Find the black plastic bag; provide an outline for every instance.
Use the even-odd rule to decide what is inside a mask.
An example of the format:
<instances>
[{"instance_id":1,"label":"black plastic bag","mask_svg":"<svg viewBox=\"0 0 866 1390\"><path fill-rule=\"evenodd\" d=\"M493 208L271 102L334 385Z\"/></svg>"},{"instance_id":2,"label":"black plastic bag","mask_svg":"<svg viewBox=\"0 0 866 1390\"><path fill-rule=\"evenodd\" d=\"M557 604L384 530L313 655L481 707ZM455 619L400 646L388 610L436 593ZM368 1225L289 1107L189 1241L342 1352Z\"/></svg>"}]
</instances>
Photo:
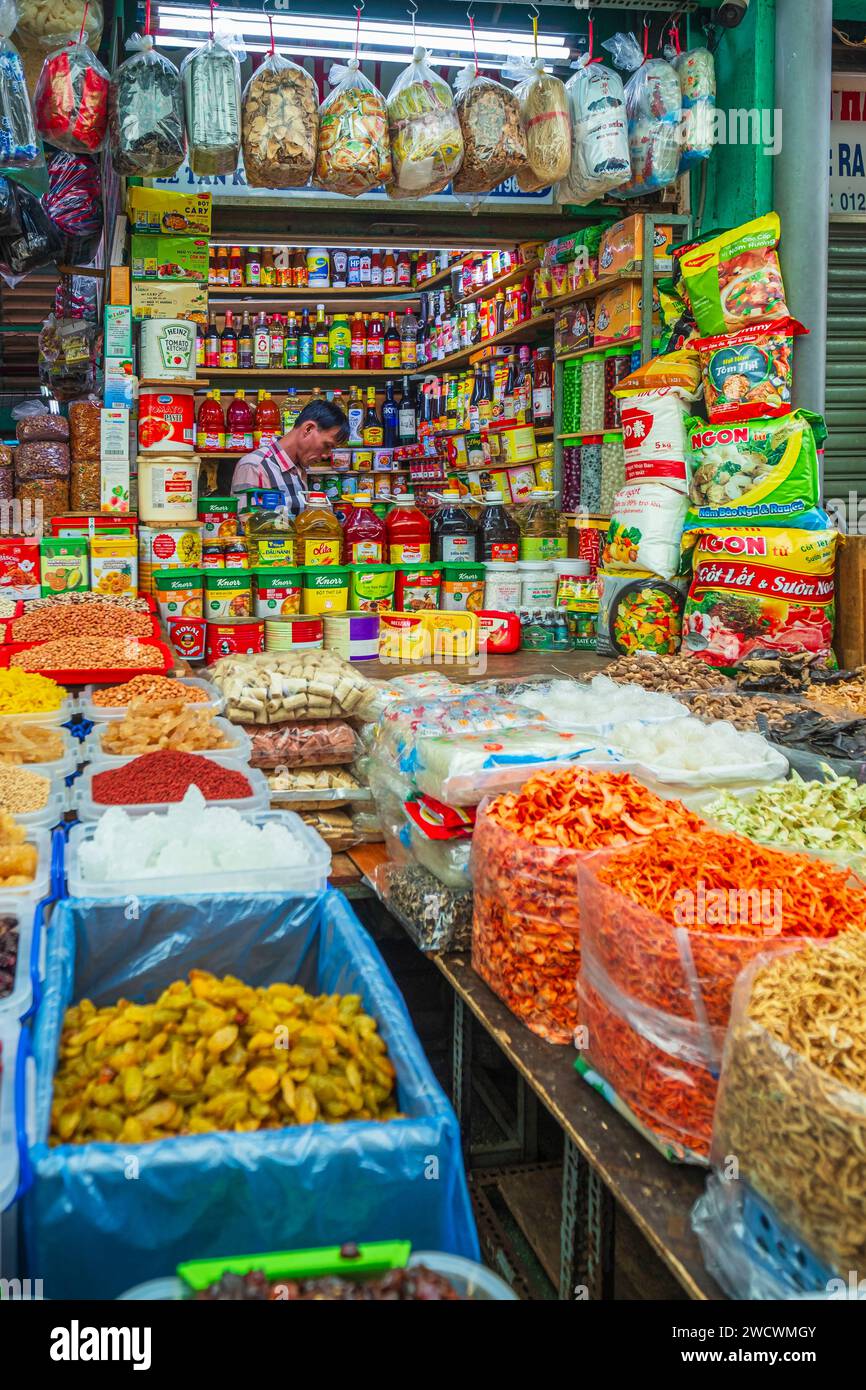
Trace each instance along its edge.
<instances>
[{"instance_id":1,"label":"black plastic bag","mask_svg":"<svg viewBox=\"0 0 866 1390\"><path fill-rule=\"evenodd\" d=\"M62 248L61 237L44 211L38 198L27 189L17 184L11 184L16 205L17 217L21 231L0 236L0 274L12 286L26 275L48 267L61 258Z\"/></svg>"}]
</instances>

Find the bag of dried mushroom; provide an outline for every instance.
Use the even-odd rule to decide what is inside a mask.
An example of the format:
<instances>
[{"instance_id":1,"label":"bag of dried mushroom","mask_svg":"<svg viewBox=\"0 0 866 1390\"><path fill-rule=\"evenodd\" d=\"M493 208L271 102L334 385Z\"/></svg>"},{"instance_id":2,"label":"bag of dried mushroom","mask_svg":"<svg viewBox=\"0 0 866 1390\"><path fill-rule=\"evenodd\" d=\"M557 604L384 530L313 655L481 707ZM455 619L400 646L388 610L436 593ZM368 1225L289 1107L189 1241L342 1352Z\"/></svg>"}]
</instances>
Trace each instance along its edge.
<instances>
[{"instance_id":1,"label":"bag of dried mushroom","mask_svg":"<svg viewBox=\"0 0 866 1390\"><path fill-rule=\"evenodd\" d=\"M450 88L428 65L426 49L415 47L411 64L397 76L387 99L393 176L387 186L387 194L394 199L416 199L443 190L458 172L463 156L463 136Z\"/></svg>"},{"instance_id":2,"label":"bag of dried mushroom","mask_svg":"<svg viewBox=\"0 0 866 1390\"><path fill-rule=\"evenodd\" d=\"M180 75L174 64L155 51L153 36L133 34L124 46L130 55L113 73L110 84L108 121L110 150L114 169L118 174L157 177L174 173L186 157L186 138Z\"/></svg>"},{"instance_id":3,"label":"bag of dried mushroom","mask_svg":"<svg viewBox=\"0 0 866 1390\"><path fill-rule=\"evenodd\" d=\"M318 141L318 92L312 76L296 64L275 52L266 57L244 88L242 108L242 148L247 181L252 187L288 188L304 186L309 180L315 167Z\"/></svg>"},{"instance_id":4,"label":"bag of dried mushroom","mask_svg":"<svg viewBox=\"0 0 866 1390\"><path fill-rule=\"evenodd\" d=\"M504 180L527 168L526 148L521 123L519 102L511 91L498 82L477 73L472 64L467 64L457 75L454 84L455 104L463 137L464 153L460 169L453 179L453 192L458 195L486 195ZM476 204L482 199L473 196L469 201Z\"/></svg>"},{"instance_id":5,"label":"bag of dried mushroom","mask_svg":"<svg viewBox=\"0 0 866 1390\"><path fill-rule=\"evenodd\" d=\"M383 96L359 69L358 60L353 58L348 65L333 64L329 73L329 82L333 89L319 107L319 135L315 182L321 188L353 197L388 181L392 173L387 107Z\"/></svg>"},{"instance_id":6,"label":"bag of dried mushroom","mask_svg":"<svg viewBox=\"0 0 866 1390\"><path fill-rule=\"evenodd\" d=\"M519 188L523 191L535 191L565 178L570 168L572 131L569 100L564 83L558 78L544 71L544 59L537 58L532 60L520 60L503 68L503 76L516 83L514 94L519 104L529 168L518 171Z\"/></svg>"}]
</instances>

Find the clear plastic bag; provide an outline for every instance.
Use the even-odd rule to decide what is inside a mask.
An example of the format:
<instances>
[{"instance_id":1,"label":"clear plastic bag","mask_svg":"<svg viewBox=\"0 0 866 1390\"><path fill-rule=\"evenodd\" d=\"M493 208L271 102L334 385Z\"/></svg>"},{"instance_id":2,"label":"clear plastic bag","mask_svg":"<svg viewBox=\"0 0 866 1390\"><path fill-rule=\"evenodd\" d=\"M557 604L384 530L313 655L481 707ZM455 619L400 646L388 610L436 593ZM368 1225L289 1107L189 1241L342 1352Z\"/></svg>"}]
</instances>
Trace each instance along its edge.
<instances>
[{"instance_id":1,"label":"clear plastic bag","mask_svg":"<svg viewBox=\"0 0 866 1390\"><path fill-rule=\"evenodd\" d=\"M248 184L253 187L286 188L302 187L308 182L315 168L318 138L318 95L314 79L302 68L275 52L266 58L248 81L243 93L242 112L242 138L244 165Z\"/></svg>"},{"instance_id":2,"label":"clear plastic bag","mask_svg":"<svg viewBox=\"0 0 866 1390\"><path fill-rule=\"evenodd\" d=\"M716 82L714 58L706 47L699 47L676 53L669 48L664 52L677 74L680 85L682 112L681 150L679 172L684 172L700 160L709 158L716 141L715 108Z\"/></svg>"},{"instance_id":3,"label":"clear plastic bag","mask_svg":"<svg viewBox=\"0 0 866 1390\"><path fill-rule=\"evenodd\" d=\"M58 413L44 413L30 413L26 416L18 418L16 426L16 436L19 443L43 442L68 442L70 435L69 421Z\"/></svg>"},{"instance_id":4,"label":"clear plastic bag","mask_svg":"<svg viewBox=\"0 0 866 1390\"><path fill-rule=\"evenodd\" d=\"M453 179L453 192L457 195L486 195L504 180L527 168L526 148L521 123L519 102L514 93L500 83L477 73L472 64L467 64L458 73L454 83L455 103L462 133L464 150L462 164ZM476 206L481 199L470 199Z\"/></svg>"},{"instance_id":5,"label":"clear plastic bag","mask_svg":"<svg viewBox=\"0 0 866 1390\"><path fill-rule=\"evenodd\" d=\"M529 169L518 170L519 187L524 191L533 191L564 179L569 171L572 149L572 130L569 98L564 84L560 79L544 71L544 60L539 59L519 61L503 69L503 76L517 83L514 94L519 103Z\"/></svg>"},{"instance_id":6,"label":"clear plastic bag","mask_svg":"<svg viewBox=\"0 0 866 1390\"><path fill-rule=\"evenodd\" d=\"M369 879L375 892L385 906L402 925L419 948L424 951L465 950L470 946L472 931L472 892L450 890L418 864L400 865L388 863L378 866Z\"/></svg>"},{"instance_id":7,"label":"clear plastic bag","mask_svg":"<svg viewBox=\"0 0 866 1390\"><path fill-rule=\"evenodd\" d=\"M381 93L360 70L358 60L354 58L346 65L334 64L329 71L329 82L333 89L319 106L319 135L315 182L323 189L353 197L389 181L392 171L387 105Z\"/></svg>"},{"instance_id":8,"label":"clear plastic bag","mask_svg":"<svg viewBox=\"0 0 866 1390\"><path fill-rule=\"evenodd\" d=\"M523 714L529 722L525 726L502 729L495 734L461 734L424 738L419 741L415 757L415 782L419 790L451 805L476 805L487 795L518 789L535 772L555 763L579 761L588 768L609 767L615 763L626 769L620 756L596 745L595 737L563 730L540 722L542 715L524 709Z\"/></svg>"},{"instance_id":9,"label":"clear plastic bag","mask_svg":"<svg viewBox=\"0 0 866 1390\"><path fill-rule=\"evenodd\" d=\"M209 676L226 700L226 716L233 722L262 725L304 720L313 721L343 717L367 719L376 699L375 688L358 670L329 651L307 650L285 655L262 654L224 657L210 667Z\"/></svg>"},{"instance_id":10,"label":"clear plastic bag","mask_svg":"<svg viewBox=\"0 0 866 1390\"><path fill-rule=\"evenodd\" d=\"M599 63L593 63L585 56L566 85L570 103L572 128L571 158L569 171L557 188L557 202L584 206L602 197L628 180L630 172L627 117L622 81L616 73Z\"/></svg>"},{"instance_id":11,"label":"clear plastic bag","mask_svg":"<svg viewBox=\"0 0 866 1390\"><path fill-rule=\"evenodd\" d=\"M420 739L442 735L472 733L485 734L538 721L538 716L506 701L487 696L479 696L469 689L455 698L449 695L394 701L386 707L375 740L375 755L397 765L402 773L411 775L417 766L417 747Z\"/></svg>"},{"instance_id":12,"label":"clear plastic bag","mask_svg":"<svg viewBox=\"0 0 866 1390\"><path fill-rule=\"evenodd\" d=\"M444 190L460 169L464 152L463 135L450 88L430 67L425 48L415 47L411 64L398 75L387 98L392 164L392 178L387 187L388 196L397 199L415 199Z\"/></svg>"},{"instance_id":13,"label":"clear plastic bag","mask_svg":"<svg viewBox=\"0 0 866 1390\"><path fill-rule=\"evenodd\" d=\"M162 177L174 173L186 157L186 141L181 80L176 66L155 51L153 36L133 34L125 45L130 55L117 69L111 79L109 99L109 137L112 160L117 174Z\"/></svg>"},{"instance_id":14,"label":"clear plastic bag","mask_svg":"<svg viewBox=\"0 0 866 1390\"><path fill-rule=\"evenodd\" d=\"M16 481L30 481L36 478L59 477L68 478L70 467L69 449L65 443L39 442L20 443L15 450L15 471Z\"/></svg>"},{"instance_id":15,"label":"clear plastic bag","mask_svg":"<svg viewBox=\"0 0 866 1390\"><path fill-rule=\"evenodd\" d=\"M180 66L191 168L197 176L232 174L237 166L241 140L241 84L239 59L225 36L217 34L187 56Z\"/></svg>"},{"instance_id":16,"label":"clear plastic bag","mask_svg":"<svg viewBox=\"0 0 866 1390\"><path fill-rule=\"evenodd\" d=\"M631 178L617 189L616 197L634 198L667 186L678 176L680 158L680 125L682 113L680 81L672 66L663 59L646 57L635 36L629 33L618 33L602 44L612 53L615 66L632 74L625 86Z\"/></svg>"},{"instance_id":17,"label":"clear plastic bag","mask_svg":"<svg viewBox=\"0 0 866 1390\"><path fill-rule=\"evenodd\" d=\"M86 43L75 43L48 54L37 85L34 103L38 133L59 149L72 153L94 154L102 148L106 137L108 114L109 74Z\"/></svg>"},{"instance_id":18,"label":"clear plastic bag","mask_svg":"<svg viewBox=\"0 0 866 1390\"><path fill-rule=\"evenodd\" d=\"M61 237L44 212L37 197L24 187L10 182L11 198L15 206L14 218L21 230L0 236L0 274L12 287L27 274L50 267L59 257L62 249Z\"/></svg>"},{"instance_id":19,"label":"clear plastic bag","mask_svg":"<svg viewBox=\"0 0 866 1390\"><path fill-rule=\"evenodd\" d=\"M331 766L352 763L360 749L359 739L350 725L339 718L305 723L284 723L268 726L254 725L244 726L251 741L250 766L273 769Z\"/></svg>"},{"instance_id":20,"label":"clear plastic bag","mask_svg":"<svg viewBox=\"0 0 866 1390\"><path fill-rule=\"evenodd\" d=\"M71 455L74 462L99 458L101 433L101 410L98 400L83 399L72 402L68 411L71 449Z\"/></svg>"},{"instance_id":21,"label":"clear plastic bag","mask_svg":"<svg viewBox=\"0 0 866 1390\"><path fill-rule=\"evenodd\" d=\"M18 31L21 38L49 48L57 47L60 42L70 39L77 40L83 28L83 37L94 50L98 49L103 32L103 9L99 0L17 0L18 17Z\"/></svg>"},{"instance_id":22,"label":"clear plastic bag","mask_svg":"<svg viewBox=\"0 0 866 1390\"><path fill-rule=\"evenodd\" d=\"M42 208L63 240L61 256L64 262L73 265L89 265L95 256L101 239L103 227L102 183L97 162L91 156L59 153L50 158L47 165L48 189L42 199Z\"/></svg>"},{"instance_id":23,"label":"clear plastic bag","mask_svg":"<svg viewBox=\"0 0 866 1390\"><path fill-rule=\"evenodd\" d=\"M13 170L31 168L42 159L42 150L37 136L20 55L8 38L0 37L0 168Z\"/></svg>"}]
</instances>

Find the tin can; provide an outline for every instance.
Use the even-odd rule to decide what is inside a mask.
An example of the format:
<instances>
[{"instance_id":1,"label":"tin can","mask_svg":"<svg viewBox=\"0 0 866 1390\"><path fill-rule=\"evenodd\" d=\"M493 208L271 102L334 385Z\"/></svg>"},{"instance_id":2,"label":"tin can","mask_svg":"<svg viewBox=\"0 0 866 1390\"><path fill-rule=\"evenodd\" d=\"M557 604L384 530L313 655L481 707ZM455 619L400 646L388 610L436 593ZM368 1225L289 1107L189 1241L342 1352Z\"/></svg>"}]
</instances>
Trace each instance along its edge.
<instances>
[{"instance_id":1,"label":"tin can","mask_svg":"<svg viewBox=\"0 0 866 1390\"><path fill-rule=\"evenodd\" d=\"M379 615L362 612L347 612L342 614L327 614L324 619L324 646L345 660L352 661L372 660L378 658L379 642Z\"/></svg>"},{"instance_id":2,"label":"tin can","mask_svg":"<svg viewBox=\"0 0 866 1390\"><path fill-rule=\"evenodd\" d=\"M371 471L373 466L373 457L374 453L373 449L354 449L352 452L352 467L354 471L361 472Z\"/></svg>"},{"instance_id":3,"label":"tin can","mask_svg":"<svg viewBox=\"0 0 866 1390\"><path fill-rule=\"evenodd\" d=\"M204 659L206 648L206 630L209 625L204 618L177 617L167 619L167 628L169 641L179 656L190 662Z\"/></svg>"},{"instance_id":4,"label":"tin can","mask_svg":"<svg viewBox=\"0 0 866 1390\"><path fill-rule=\"evenodd\" d=\"M191 522L175 526L160 526L140 525L138 529L139 563L139 589L146 594L153 596L153 585L152 576L155 569L178 568L196 568L202 565L202 527L200 522Z\"/></svg>"},{"instance_id":5,"label":"tin can","mask_svg":"<svg viewBox=\"0 0 866 1390\"><path fill-rule=\"evenodd\" d=\"M205 658L207 663L212 664L224 656L243 654L253 654L265 652L265 624L263 620L252 618L225 618L218 621L206 621Z\"/></svg>"},{"instance_id":6,"label":"tin can","mask_svg":"<svg viewBox=\"0 0 866 1390\"><path fill-rule=\"evenodd\" d=\"M249 558L246 545L242 539L238 538L226 544L224 552L224 564L227 569L249 569Z\"/></svg>"},{"instance_id":7,"label":"tin can","mask_svg":"<svg viewBox=\"0 0 866 1390\"><path fill-rule=\"evenodd\" d=\"M324 631L324 622L322 616L284 616L279 618L269 619L265 622L265 646L267 651L275 653L290 652L307 648L319 648L323 647Z\"/></svg>"},{"instance_id":8,"label":"tin can","mask_svg":"<svg viewBox=\"0 0 866 1390\"><path fill-rule=\"evenodd\" d=\"M202 569L224 569L226 566L224 546L220 543L204 544L202 548L201 565Z\"/></svg>"}]
</instances>

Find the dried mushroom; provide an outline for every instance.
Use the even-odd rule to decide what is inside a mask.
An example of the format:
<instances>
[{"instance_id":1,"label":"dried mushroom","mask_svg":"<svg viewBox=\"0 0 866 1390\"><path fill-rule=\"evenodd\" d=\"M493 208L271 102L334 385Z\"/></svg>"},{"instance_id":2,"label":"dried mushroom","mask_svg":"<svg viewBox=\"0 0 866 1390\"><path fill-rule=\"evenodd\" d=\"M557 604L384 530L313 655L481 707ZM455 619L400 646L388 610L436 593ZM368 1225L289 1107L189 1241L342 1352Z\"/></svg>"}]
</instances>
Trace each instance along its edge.
<instances>
[{"instance_id":1,"label":"dried mushroom","mask_svg":"<svg viewBox=\"0 0 866 1390\"><path fill-rule=\"evenodd\" d=\"M459 73L455 82L455 103L463 136L464 152L462 165L452 181L455 194L486 194L504 180L528 168L525 141L521 123L519 102L513 93L498 82L476 74L470 64Z\"/></svg>"},{"instance_id":2,"label":"dried mushroom","mask_svg":"<svg viewBox=\"0 0 866 1390\"><path fill-rule=\"evenodd\" d=\"M242 113L242 142L244 162L248 185L255 187L286 188L301 187L309 181L315 167L318 141L318 96L314 80L304 69L273 52L262 64L250 79L244 91Z\"/></svg>"}]
</instances>

